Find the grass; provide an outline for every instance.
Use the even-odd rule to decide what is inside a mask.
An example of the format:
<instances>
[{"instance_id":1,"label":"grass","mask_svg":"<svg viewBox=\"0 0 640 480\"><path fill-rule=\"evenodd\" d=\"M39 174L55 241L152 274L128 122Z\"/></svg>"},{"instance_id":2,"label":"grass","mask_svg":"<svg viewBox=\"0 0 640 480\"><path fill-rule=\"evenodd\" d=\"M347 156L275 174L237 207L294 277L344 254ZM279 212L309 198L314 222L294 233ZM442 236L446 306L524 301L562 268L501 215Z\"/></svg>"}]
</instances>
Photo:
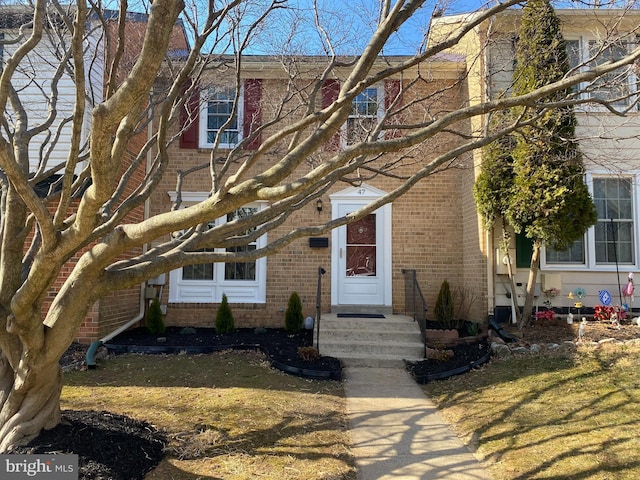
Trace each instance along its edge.
<instances>
[{"instance_id":1,"label":"grass","mask_svg":"<svg viewBox=\"0 0 640 480\"><path fill-rule=\"evenodd\" d=\"M444 381L424 385L425 393L435 400L446 419L453 424L458 433L477 449L477 453L485 459L494 480L539 479L571 479L616 480L640 478L640 375L640 346L604 345L598 348L582 347L573 355L514 356L506 360L494 361L483 369Z\"/></svg>"},{"instance_id":2,"label":"grass","mask_svg":"<svg viewBox=\"0 0 640 480\"><path fill-rule=\"evenodd\" d=\"M168 433L170 440L167 457L154 471L147 475L147 480L193 480L201 478L241 479L355 479L354 460L349 449L342 383L306 380L270 369L262 356L252 352L226 352L221 354L164 356L124 355L111 359L97 370L67 373L62 396L62 408L105 410L148 421Z\"/></svg>"}]
</instances>

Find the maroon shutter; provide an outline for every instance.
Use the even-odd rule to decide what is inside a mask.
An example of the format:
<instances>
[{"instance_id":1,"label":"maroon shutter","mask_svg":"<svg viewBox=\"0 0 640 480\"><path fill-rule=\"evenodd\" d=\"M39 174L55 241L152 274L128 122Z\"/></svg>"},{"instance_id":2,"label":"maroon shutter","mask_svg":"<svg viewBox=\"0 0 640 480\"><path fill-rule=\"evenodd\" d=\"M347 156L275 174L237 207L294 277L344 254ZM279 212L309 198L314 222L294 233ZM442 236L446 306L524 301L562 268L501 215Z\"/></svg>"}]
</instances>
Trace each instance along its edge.
<instances>
[{"instance_id":1,"label":"maroon shutter","mask_svg":"<svg viewBox=\"0 0 640 480\"><path fill-rule=\"evenodd\" d=\"M337 100L340 89L340 85L338 81L334 79L326 79L322 86L322 107L323 109L328 107ZM339 133L336 133L325 147L325 150L335 151L339 149L340 143L340 138Z\"/></svg>"},{"instance_id":2,"label":"maroon shutter","mask_svg":"<svg viewBox=\"0 0 640 480\"><path fill-rule=\"evenodd\" d=\"M396 111L402 106L402 98L397 98L401 93L401 85L400 80L385 80L385 112L390 110L394 101L396 102L394 106L394 111ZM397 125L401 123L400 115L396 114L391 114L387 119L387 123ZM388 130L385 134L385 138L396 138L401 136L400 130Z\"/></svg>"},{"instance_id":3,"label":"maroon shutter","mask_svg":"<svg viewBox=\"0 0 640 480\"><path fill-rule=\"evenodd\" d=\"M254 131L262 125L262 112L261 108L262 90L262 79L246 79L244 82L244 98L243 137L246 138ZM257 150L261 143L261 134L258 134L253 140L245 145L245 149L250 150Z\"/></svg>"},{"instance_id":4,"label":"maroon shutter","mask_svg":"<svg viewBox=\"0 0 640 480\"><path fill-rule=\"evenodd\" d=\"M199 90L196 88L192 90L190 98L186 101L180 116L180 126L183 131L180 140L180 148L187 149L197 149L199 146L199 107L200 99ZM183 92L185 92L190 88L190 84L184 87Z\"/></svg>"}]
</instances>

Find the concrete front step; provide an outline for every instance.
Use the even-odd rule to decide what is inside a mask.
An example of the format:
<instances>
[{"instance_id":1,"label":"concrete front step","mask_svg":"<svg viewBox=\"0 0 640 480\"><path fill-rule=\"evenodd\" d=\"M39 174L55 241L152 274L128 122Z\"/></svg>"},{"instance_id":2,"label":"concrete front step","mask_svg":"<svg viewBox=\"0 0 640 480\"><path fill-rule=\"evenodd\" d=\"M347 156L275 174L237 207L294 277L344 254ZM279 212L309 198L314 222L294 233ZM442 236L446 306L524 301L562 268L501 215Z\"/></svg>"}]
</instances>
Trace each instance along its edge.
<instances>
[{"instance_id":1,"label":"concrete front step","mask_svg":"<svg viewBox=\"0 0 640 480\"><path fill-rule=\"evenodd\" d=\"M334 313L321 316L319 340L319 346L321 354L339 358L345 366L392 368L403 366L405 360L415 361L422 358L424 350L418 326L411 318L399 315L386 315L386 318L338 318Z\"/></svg>"}]
</instances>

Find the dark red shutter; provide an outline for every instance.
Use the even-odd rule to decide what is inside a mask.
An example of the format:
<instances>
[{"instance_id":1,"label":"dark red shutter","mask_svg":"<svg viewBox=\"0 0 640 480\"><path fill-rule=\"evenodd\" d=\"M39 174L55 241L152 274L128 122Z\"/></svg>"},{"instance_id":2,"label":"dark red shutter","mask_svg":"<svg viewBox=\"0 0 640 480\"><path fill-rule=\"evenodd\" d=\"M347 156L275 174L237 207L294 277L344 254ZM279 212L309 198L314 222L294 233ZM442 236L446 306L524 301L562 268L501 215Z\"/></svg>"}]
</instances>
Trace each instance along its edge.
<instances>
[{"instance_id":1,"label":"dark red shutter","mask_svg":"<svg viewBox=\"0 0 640 480\"><path fill-rule=\"evenodd\" d=\"M190 98L186 101L180 116L180 126L183 132L180 138L180 148L187 149L197 149L199 146L199 106L200 100L199 89L196 88L192 90ZM183 92L185 92L189 89L190 85L184 87Z\"/></svg>"},{"instance_id":2,"label":"dark red shutter","mask_svg":"<svg viewBox=\"0 0 640 480\"><path fill-rule=\"evenodd\" d=\"M340 89L340 85L338 81L334 79L328 79L324 81L322 88L322 107L323 109L329 106L338 99ZM325 147L325 150L335 151L339 149L340 143L340 137L337 132L332 138Z\"/></svg>"},{"instance_id":3,"label":"dark red shutter","mask_svg":"<svg viewBox=\"0 0 640 480\"><path fill-rule=\"evenodd\" d=\"M397 98L401 93L401 85L400 80L385 80L385 112L390 110L394 101L396 102L394 106L394 111L397 111L402 105L402 98ZM387 123L396 125L401 123L400 115L392 113L387 119ZM394 138L402 136L399 130L387 130L385 136L387 138Z\"/></svg>"},{"instance_id":4,"label":"dark red shutter","mask_svg":"<svg viewBox=\"0 0 640 480\"><path fill-rule=\"evenodd\" d=\"M261 108L262 90L262 79L246 79L244 82L244 104L243 135L246 139L251 133L261 126L262 122L262 112ZM258 149L261 143L261 134L258 134L253 140L245 145L245 149L252 150Z\"/></svg>"}]
</instances>

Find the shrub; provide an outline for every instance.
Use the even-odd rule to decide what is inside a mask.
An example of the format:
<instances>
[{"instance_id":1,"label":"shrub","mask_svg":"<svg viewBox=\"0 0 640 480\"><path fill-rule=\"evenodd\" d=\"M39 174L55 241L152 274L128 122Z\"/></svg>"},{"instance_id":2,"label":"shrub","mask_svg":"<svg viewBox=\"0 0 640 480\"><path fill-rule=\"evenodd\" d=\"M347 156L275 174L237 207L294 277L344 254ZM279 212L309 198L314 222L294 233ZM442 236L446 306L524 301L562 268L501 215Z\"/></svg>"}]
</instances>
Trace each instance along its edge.
<instances>
[{"instance_id":1,"label":"shrub","mask_svg":"<svg viewBox=\"0 0 640 480\"><path fill-rule=\"evenodd\" d=\"M317 348L310 346L305 347L299 347L297 351L299 357L306 361L311 361L316 360L320 358L320 354Z\"/></svg>"},{"instance_id":2,"label":"shrub","mask_svg":"<svg viewBox=\"0 0 640 480\"><path fill-rule=\"evenodd\" d=\"M303 322L302 304L299 296L297 292L293 292L289 297L288 306L285 313L285 330L297 332L301 329Z\"/></svg>"},{"instance_id":3,"label":"shrub","mask_svg":"<svg viewBox=\"0 0 640 480\"><path fill-rule=\"evenodd\" d=\"M215 329L217 333L229 333L233 332L234 328L234 320L232 312L230 307L228 301L226 294L223 294L221 303L218 309L215 320Z\"/></svg>"},{"instance_id":4,"label":"shrub","mask_svg":"<svg viewBox=\"0 0 640 480\"><path fill-rule=\"evenodd\" d=\"M159 298L155 298L151 303L147 311L145 319L145 325L148 330L151 334L160 334L164 333L165 329L164 320L163 322L161 307Z\"/></svg>"},{"instance_id":5,"label":"shrub","mask_svg":"<svg viewBox=\"0 0 640 480\"><path fill-rule=\"evenodd\" d=\"M435 319L439 323L445 328L454 328L453 313L454 315L454 306L450 286L448 281L444 280L441 285L441 287L436 300L434 311Z\"/></svg>"}]
</instances>

